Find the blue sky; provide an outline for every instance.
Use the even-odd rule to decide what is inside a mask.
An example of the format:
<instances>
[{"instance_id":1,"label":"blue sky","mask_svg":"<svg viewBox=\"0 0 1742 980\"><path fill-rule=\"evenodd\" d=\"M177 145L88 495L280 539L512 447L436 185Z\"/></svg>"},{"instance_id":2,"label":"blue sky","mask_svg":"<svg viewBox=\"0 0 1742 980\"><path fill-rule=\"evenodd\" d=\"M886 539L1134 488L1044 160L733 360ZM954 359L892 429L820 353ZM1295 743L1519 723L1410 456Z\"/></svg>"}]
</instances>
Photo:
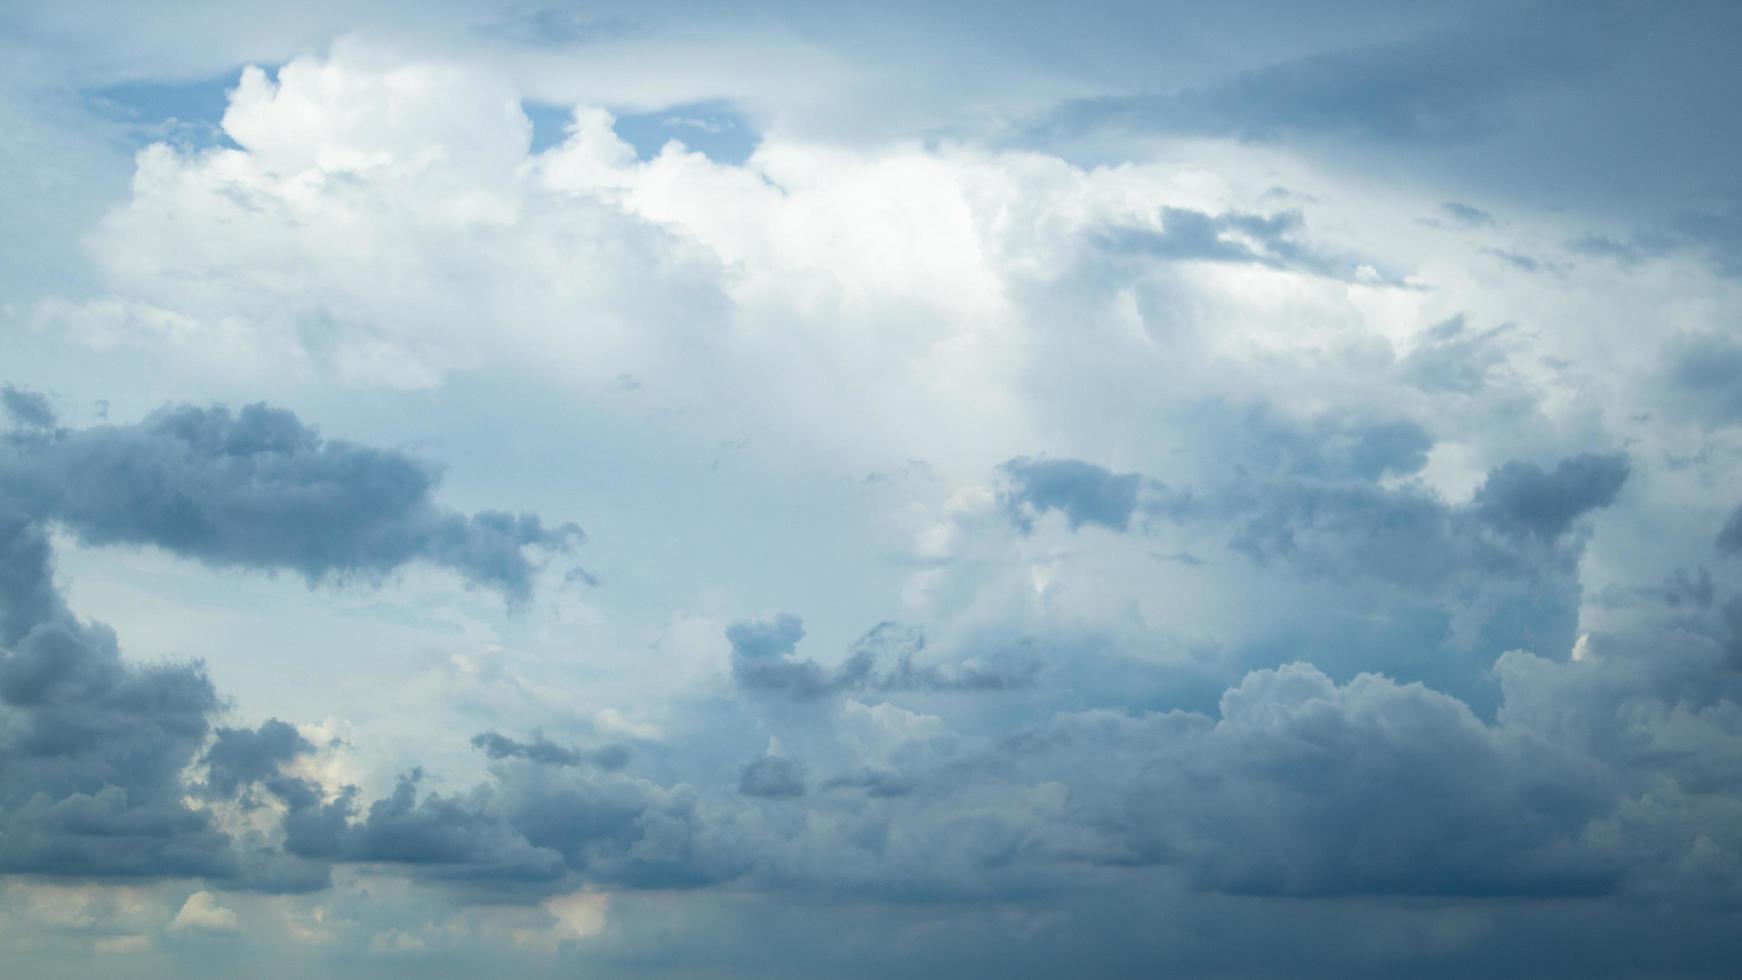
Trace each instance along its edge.
<instances>
[{"instance_id":1,"label":"blue sky","mask_svg":"<svg viewBox=\"0 0 1742 980\"><path fill-rule=\"evenodd\" d=\"M1726 977L1742 952L1742 211L1731 6L1716 3L950 4L66 4L0 11L0 965L17 977L919 976Z\"/></svg>"}]
</instances>

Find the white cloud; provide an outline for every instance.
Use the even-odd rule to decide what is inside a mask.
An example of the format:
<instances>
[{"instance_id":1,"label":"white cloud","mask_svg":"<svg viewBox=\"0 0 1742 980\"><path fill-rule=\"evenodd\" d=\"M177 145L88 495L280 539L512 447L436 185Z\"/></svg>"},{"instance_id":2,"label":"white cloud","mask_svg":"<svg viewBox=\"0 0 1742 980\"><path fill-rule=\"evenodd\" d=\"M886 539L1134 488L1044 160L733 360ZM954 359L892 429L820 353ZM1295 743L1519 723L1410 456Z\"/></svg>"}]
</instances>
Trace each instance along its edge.
<instances>
[{"instance_id":1,"label":"white cloud","mask_svg":"<svg viewBox=\"0 0 1742 980\"><path fill-rule=\"evenodd\" d=\"M195 892L188 897L167 928L169 932L178 934L189 933L225 934L239 932L239 922L235 912L219 903L215 895L208 891L202 890Z\"/></svg>"}]
</instances>

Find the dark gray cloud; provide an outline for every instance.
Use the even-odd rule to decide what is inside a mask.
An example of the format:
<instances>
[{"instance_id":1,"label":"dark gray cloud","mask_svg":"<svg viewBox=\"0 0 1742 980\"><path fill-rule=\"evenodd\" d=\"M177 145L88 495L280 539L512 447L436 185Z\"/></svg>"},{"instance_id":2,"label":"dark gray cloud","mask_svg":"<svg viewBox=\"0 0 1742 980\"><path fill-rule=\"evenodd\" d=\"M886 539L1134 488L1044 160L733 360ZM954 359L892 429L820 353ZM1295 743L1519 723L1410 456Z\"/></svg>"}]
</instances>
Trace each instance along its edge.
<instances>
[{"instance_id":1,"label":"dark gray cloud","mask_svg":"<svg viewBox=\"0 0 1742 980\"><path fill-rule=\"evenodd\" d=\"M925 641L922 632L887 622L878 625L858 640L843 661L833 666L797 656L796 644L804 634L800 618L787 612L769 621L743 621L730 625L725 633L732 646L731 666L736 682L745 689L809 702L853 691L881 692L924 691L988 692L1013 690L1031 686L1040 671L1040 664L1031 658L1009 653L947 665L924 662Z\"/></svg>"},{"instance_id":2,"label":"dark gray cloud","mask_svg":"<svg viewBox=\"0 0 1742 980\"><path fill-rule=\"evenodd\" d=\"M1476 492L1470 506L1478 518L1507 535L1549 542L1566 533L1577 519L1588 512L1612 504L1629 477L1630 469L1626 456L1583 454L1558 462L1553 470L1545 470L1531 463L1513 461L1491 471Z\"/></svg>"},{"instance_id":3,"label":"dark gray cloud","mask_svg":"<svg viewBox=\"0 0 1742 980\"><path fill-rule=\"evenodd\" d=\"M1619 879L1617 855L1593 830L1617 805L1616 786L1602 766L1524 730L1484 724L1457 698L1365 674L1340 687L1311 665L1295 664L1252 673L1223 695L1218 721L1191 715L1063 719L1031 749L1072 758L1099 754L1125 778L1082 787L1083 812L1114 845L1099 860L1179 863L1204 890L1253 895L1583 895L1613 890Z\"/></svg>"},{"instance_id":4,"label":"dark gray cloud","mask_svg":"<svg viewBox=\"0 0 1742 980\"><path fill-rule=\"evenodd\" d=\"M806 781L805 770L802 764L790 758L769 755L759 758L746 765L740 775L738 787L741 795L773 799L793 799L804 795L806 791Z\"/></svg>"},{"instance_id":5,"label":"dark gray cloud","mask_svg":"<svg viewBox=\"0 0 1742 980\"><path fill-rule=\"evenodd\" d=\"M253 404L234 414L225 408L178 407L159 411L135 426L93 426L22 445L0 460L0 491L33 516L61 524L92 545L155 545L215 566L292 570L313 582L348 578L379 579L411 561L425 561L457 571L468 583L497 589L513 602L529 597L534 566L526 549L566 552L580 540L580 530L571 523L548 528L534 515L486 511L468 517L435 504L438 468L405 454L326 439L286 411Z\"/></svg>"},{"instance_id":6,"label":"dark gray cloud","mask_svg":"<svg viewBox=\"0 0 1742 980\"><path fill-rule=\"evenodd\" d=\"M1283 561L1303 577L1336 580L1365 576L1425 588L1493 576L1535 583L1540 590L1546 577L1571 575L1580 545L1565 538L1582 516L1613 503L1630 472L1624 456L1585 454L1561 461L1550 471L1529 463L1511 462L1491 471L1468 505L1454 507L1416 486L1384 487L1372 484L1287 481L1227 491L1228 515L1237 522L1232 547L1258 561Z\"/></svg>"},{"instance_id":7,"label":"dark gray cloud","mask_svg":"<svg viewBox=\"0 0 1742 980\"><path fill-rule=\"evenodd\" d=\"M589 881L643 888L691 887L726 880L744 872L742 862L706 832L696 796L686 787L663 788L639 778L589 767L549 765L511 756L495 764L492 780L460 793L419 792L422 771L405 774L389 795L370 803L358 821L355 788L325 802L317 788L299 780L279 780L270 787L286 805L286 850L302 856L396 867L422 877L473 883L480 888L547 892Z\"/></svg>"},{"instance_id":8,"label":"dark gray cloud","mask_svg":"<svg viewBox=\"0 0 1742 980\"><path fill-rule=\"evenodd\" d=\"M1486 671L1491 658L1510 648L1568 650L1577 639L1583 590L1578 565L1589 535L1577 532L1591 513L1616 501L1630 471L1623 456L1583 454L1546 467L1519 461L1493 470L1468 504L1451 504L1420 481L1383 479L1419 470L1433 441L1424 430L1408 422L1338 414L1293 421L1262 409L1240 412L1218 405L1203 408L1205 443L1216 448L1204 485L1174 494L1192 505L1168 513L1178 529L1130 519L1130 533L1222 535L1231 551L1258 566L1240 574L1279 573L1289 584L1339 590L1315 625L1272 629L1234 656L1251 668L1307 657L1334 672L1382 667L1405 680L1425 682L1467 700L1485 715L1495 709L1498 692ZM814 687L827 689L828 676L806 661ZM1158 694L1158 703L1179 704L1178 694ZM1139 505L1133 513L1157 513Z\"/></svg>"},{"instance_id":9,"label":"dark gray cloud","mask_svg":"<svg viewBox=\"0 0 1742 980\"><path fill-rule=\"evenodd\" d=\"M1089 523L1120 532L1131 530L1139 518L1164 518L1177 522L1207 517L1229 510L1230 501L1252 497L1253 483L1282 479L1367 483L1389 476L1409 476L1424 467L1435 440L1422 426L1408 419L1379 417L1353 412L1324 412L1305 419L1291 418L1262 403L1239 406L1213 400L1193 408L1188 421L1215 450L1211 463L1224 471L1220 478L1235 486L1206 495L1173 488L1135 472L1117 473L1082 459L1017 457L998 467L1008 483L998 498L1010 522L1025 534L1032 531L1036 520L1048 513L1060 513L1073 531Z\"/></svg>"},{"instance_id":10,"label":"dark gray cloud","mask_svg":"<svg viewBox=\"0 0 1742 980\"><path fill-rule=\"evenodd\" d=\"M359 830L347 825L354 792L327 803L313 785L279 774L284 763L313 748L289 724L273 718L254 729L210 727L222 703L200 663L127 663L111 630L73 615L54 586L49 525L61 524L92 544L153 544L212 564L300 571L312 580L353 573L375 577L415 557L433 560L517 599L531 588L526 546L567 547L576 531L543 529L535 518L488 513L466 518L433 505L434 471L400 454L323 440L288 413L253 406L234 416L222 409L166 409L137 426L60 430L26 398L22 420L44 432L0 447L0 774L0 870L77 878L193 876L230 888L294 892L326 885L327 859L393 853L389 838L404 830L404 849L430 848L473 825L448 821L455 829L423 828L418 817L464 814L464 804L432 796L416 807L403 803L403 792L373 808ZM227 797L256 782L287 806L285 849L251 831L234 838L217 827L208 811L190 804L182 772L196 763L206 766L208 794ZM524 857L510 848L495 858L499 865Z\"/></svg>"},{"instance_id":11,"label":"dark gray cloud","mask_svg":"<svg viewBox=\"0 0 1742 980\"><path fill-rule=\"evenodd\" d=\"M620 744L611 744L587 751L561 746L536 733L531 742L520 742L494 732L484 732L473 737L470 744L480 749L492 760L520 758L539 764L562 766L589 765L608 770L622 769L629 762L630 748Z\"/></svg>"},{"instance_id":12,"label":"dark gray cloud","mask_svg":"<svg viewBox=\"0 0 1742 980\"><path fill-rule=\"evenodd\" d=\"M416 789L423 773L415 771L400 780L392 794L369 805L366 818L352 830L343 852L347 860L414 865L440 877L543 881L559 878L567 871L561 853L533 844L496 810L497 798L482 786L470 793L445 796L432 792L419 797Z\"/></svg>"},{"instance_id":13,"label":"dark gray cloud","mask_svg":"<svg viewBox=\"0 0 1742 980\"><path fill-rule=\"evenodd\" d=\"M171 874L231 877L238 873L228 839L214 828L206 814L185 805L178 772L197 756L208 730L207 716L218 707L215 691L198 664L129 665L122 660L113 634L101 625L80 623L63 604L52 583L51 550L43 527L14 513L0 514L0 695L0 870L75 876L139 876Z\"/></svg>"},{"instance_id":14,"label":"dark gray cloud","mask_svg":"<svg viewBox=\"0 0 1742 980\"><path fill-rule=\"evenodd\" d=\"M1023 457L1007 461L999 468L1010 478L1011 486L1000 499L1012 522L1025 531L1030 530L1036 517L1049 512L1062 513L1073 530L1090 523L1117 531L1127 530L1137 509L1143 479L1138 473L1114 473L1098 465L1075 459L1038 459Z\"/></svg>"},{"instance_id":15,"label":"dark gray cloud","mask_svg":"<svg viewBox=\"0 0 1742 980\"><path fill-rule=\"evenodd\" d=\"M220 796L231 796L246 784L262 781L276 774L282 764L314 748L293 726L277 719L269 719L256 729L236 728L217 728L214 740L202 759L208 768L208 787Z\"/></svg>"},{"instance_id":16,"label":"dark gray cloud","mask_svg":"<svg viewBox=\"0 0 1742 980\"><path fill-rule=\"evenodd\" d=\"M49 429L55 425L57 417L47 398L40 393L20 389L8 384L0 385L0 407L15 424L28 428Z\"/></svg>"},{"instance_id":17,"label":"dark gray cloud","mask_svg":"<svg viewBox=\"0 0 1742 980\"><path fill-rule=\"evenodd\" d=\"M1000 499L1014 526L1027 533L1038 514L1059 510L1074 529L1089 522L1118 531L1131 531L1136 514L1163 512L1178 520L1234 523L1234 549L1260 561L1284 560L1308 576L1371 575L1424 585L1468 572L1530 574L1547 560L1562 565L1556 547L1580 518L1615 501L1631 470L1624 455L1583 454L1560 461L1550 470L1515 460L1491 471L1467 506L1454 507L1416 484L1381 485L1381 477L1413 474L1423 466L1434 440L1415 423L1332 413L1304 422L1285 419L1258 405L1241 412L1213 404L1198 412L1227 466L1226 483L1189 494L1172 492L1170 499L1189 503L1157 508L1161 485L1136 473L1117 474L1085 461L1014 459L1001 467L1011 483Z\"/></svg>"}]
</instances>

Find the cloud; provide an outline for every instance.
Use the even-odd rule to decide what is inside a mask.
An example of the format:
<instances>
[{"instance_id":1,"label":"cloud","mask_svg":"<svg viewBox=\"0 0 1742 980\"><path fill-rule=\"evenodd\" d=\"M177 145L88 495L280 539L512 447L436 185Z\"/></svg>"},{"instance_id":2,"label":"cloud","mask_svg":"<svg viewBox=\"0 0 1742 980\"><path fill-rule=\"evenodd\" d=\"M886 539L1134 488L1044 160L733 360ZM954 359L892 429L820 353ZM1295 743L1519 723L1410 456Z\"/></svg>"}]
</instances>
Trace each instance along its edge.
<instances>
[{"instance_id":1,"label":"cloud","mask_svg":"<svg viewBox=\"0 0 1742 980\"><path fill-rule=\"evenodd\" d=\"M207 814L183 802L179 771L195 758L207 734L207 716L219 706L214 688L198 664L131 665L123 661L113 633L100 625L80 623L65 606L52 584L50 544L42 525L0 508L0 690L0 864L2 870L77 877L183 875L234 877L239 871L227 837L215 828Z\"/></svg>"},{"instance_id":2,"label":"cloud","mask_svg":"<svg viewBox=\"0 0 1742 980\"><path fill-rule=\"evenodd\" d=\"M532 742L520 742L493 732L485 732L472 737L471 744L476 748L482 749L491 760L522 758L539 764L561 766L591 765L601 769L614 770L623 768L629 760L630 750L623 744L612 744L587 752L557 745L536 733Z\"/></svg>"},{"instance_id":3,"label":"cloud","mask_svg":"<svg viewBox=\"0 0 1742 980\"><path fill-rule=\"evenodd\" d=\"M40 393L20 389L8 384L0 385L0 406L16 425L29 429L50 429L55 425L57 417L46 396Z\"/></svg>"},{"instance_id":4,"label":"cloud","mask_svg":"<svg viewBox=\"0 0 1742 980\"><path fill-rule=\"evenodd\" d=\"M1495 221L1493 215L1488 212L1470 205L1454 201L1447 201L1440 204L1440 211L1459 223L1468 227L1485 227L1493 225Z\"/></svg>"},{"instance_id":5,"label":"cloud","mask_svg":"<svg viewBox=\"0 0 1742 980\"><path fill-rule=\"evenodd\" d=\"M1498 342L1511 328L1506 324L1484 331L1471 331L1463 315L1451 318L1429 329L1400 365L1402 375L1410 383L1426 391L1472 395L1491 385L1506 363L1506 354Z\"/></svg>"},{"instance_id":6,"label":"cloud","mask_svg":"<svg viewBox=\"0 0 1742 980\"><path fill-rule=\"evenodd\" d=\"M1510 536L1549 542L1565 534L1576 520L1589 511L1612 505L1631 472L1625 456L1582 454L1559 462L1551 472L1526 462L1510 462L1492 471L1477 491L1470 505L1479 519Z\"/></svg>"},{"instance_id":7,"label":"cloud","mask_svg":"<svg viewBox=\"0 0 1742 980\"><path fill-rule=\"evenodd\" d=\"M805 634L802 619L790 613L781 613L772 620L762 621L740 621L732 623L726 628L725 635L736 657L754 660L793 653Z\"/></svg>"},{"instance_id":8,"label":"cloud","mask_svg":"<svg viewBox=\"0 0 1742 980\"><path fill-rule=\"evenodd\" d=\"M1719 554L1726 557L1732 557L1742 553L1742 505L1739 505L1728 517L1716 538L1715 547Z\"/></svg>"},{"instance_id":9,"label":"cloud","mask_svg":"<svg viewBox=\"0 0 1742 980\"><path fill-rule=\"evenodd\" d=\"M582 536L575 524L547 527L534 515L487 511L468 516L440 507L433 498L441 475L435 466L402 453L327 439L287 411L252 404L235 413L223 407L166 407L136 425L88 427L16 447L0 459L0 488L38 518L55 521L91 545L154 545L214 566L296 571L313 583L351 578L376 580L417 559L456 570L468 584L493 588L515 603L529 598L534 565L525 552L532 547L556 554L571 550Z\"/></svg>"},{"instance_id":10,"label":"cloud","mask_svg":"<svg viewBox=\"0 0 1742 980\"><path fill-rule=\"evenodd\" d=\"M1416 424L1330 416L1303 427L1256 409L1236 416L1215 442L1230 465L1227 482L1188 492L1172 492L1136 473L1117 474L1081 460L1012 460L1000 468L1013 482L1000 500L1013 525L1024 534L1032 531L1035 515L1059 510L1073 529L1090 522L1120 532L1132 531L1141 489L1151 499L1148 508L1182 522L1234 526L1230 547L1259 561L1282 560L1305 576L1369 575L1421 584L1494 573L1529 576L1560 561L1555 549L1582 516L1614 503L1631 470L1625 455L1582 454L1562 460L1551 470L1515 460L1489 471L1468 505L1452 506L1417 484L1381 485L1381 477L1414 473L1424 465L1433 440ZM1231 419L1219 408L1204 415L1220 429ZM1163 493L1178 504L1156 505Z\"/></svg>"},{"instance_id":11,"label":"cloud","mask_svg":"<svg viewBox=\"0 0 1742 980\"><path fill-rule=\"evenodd\" d=\"M1118 254L1139 254L1172 261L1252 263L1279 269L1293 269L1324 275L1353 272L1354 262L1340 262L1320 254L1298 239L1304 222L1299 211L1286 211L1271 215L1237 212L1213 215L1178 207L1163 207L1159 213L1161 228L1122 226L1104 231L1098 239L1100 246Z\"/></svg>"},{"instance_id":12,"label":"cloud","mask_svg":"<svg viewBox=\"0 0 1742 980\"><path fill-rule=\"evenodd\" d=\"M1742 344L1723 333L1684 335L1673 340L1666 348L1665 380L1669 389L1667 393L1670 405L1686 415L1718 425L1728 424L1742 418L1742 354Z\"/></svg>"},{"instance_id":13,"label":"cloud","mask_svg":"<svg viewBox=\"0 0 1742 980\"><path fill-rule=\"evenodd\" d=\"M254 730L242 728L217 728L213 743L206 751L202 761L208 766L208 787L220 796L231 796L246 784L262 781L277 773L281 765L314 748L293 726L277 719L269 719Z\"/></svg>"},{"instance_id":14,"label":"cloud","mask_svg":"<svg viewBox=\"0 0 1742 980\"><path fill-rule=\"evenodd\" d=\"M202 890L194 893L187 898L167 928L173 934L201 933L206 934L224 934L239 932L238 918L232 910L218 903L216 896L210 892Z\"/></svg>"},{"instance_id":15,"label":"cloud","mask_svg":"<svg viewBox=\"0 0 1742 980\"><path fill-rule=\"evenodd\" d=\"M568 765L510 752L495 761L490 780L461 793L420 792L425 773L417 768L401 776L390 793L358 809L359 790L348 786L330 801L306 779L280 778L267 785L285 806L286 851L303 857L388 868L425 878L466 885L486 895L548 895L589 883L646 888L688 888L729 880L744 870L732 847L708 829L694 793L687 786L661 787L647 780L593 766Z\"/></svg>"},{"instance_id":16,"label":"cloud","mask_svg":"<svg viewBox=\"0 0 1742 980\"><path fill-rule=\"evenodd\" d=\"M1031 529L1034 517L1050 511L1063 513L1072 530L1090 523L1116 531L1127 531L1136 508L1143 479L1136 473L1116 474L1100 466L1080 460L1064 459L1032 459L1024 457L1008 461L1000 467L1011 479L1013 487L1001 498L1006 511L1018 528Z\"/></svg>"},{"instance_id":17,"label":"cloud","mask_svg":"<svg viewBox=\"0 0 1742 980\"><path fill-rule=\"evenodd\" d=\"M774 799L790 799L803 796L806 790L805 771L803 765L789 758L770 755L755 760L745 766L740 775L738 786L739 793L746 796Z\"/></svg>"},{"instance_id":18,"label":"cloud","mask_svg":"<svg viewBox=\"0 0 1742 980\"><path fill-rule=\"evenodd\" d=\"M289 413L253 406L235 415L223 409L165 409L138 425L56 430L43 438L11 443L0 461L0 870L75 878L201 877L227 888L299 892L328 885L324 860L346 852L333 841L351 833L344 820L349 795L323 805L316 786L279 774L282 765L313 748L291 725L273 718L254 729L209 727L222 702L200 663L133 664L123 659L112 630L75 617L54 585L50 525L65 526L90 544L151 544L216 565L299 570L312 581L348 573L375 577L415 557L426 557L520 599L531 590L531 565L519 548L536 543L566 549L577 532L567 526L546 532L536 518L486 513L469 518L438 508L430 498L436 479L431 467L400 454L322 439ZM196 762L206 766L208 793L224 798L257 781L288 806L286 854L254 830L234 835L191 799L181 773ZM386 803L377 824L401 820L414 830L418 814ZM183 912L206 925L221 912L195 902ZM454 809L439 798L427 807Z\"/></svg>"},{"instance_id":19,"label":"cloud","mask_svg":"<svg viewBox=\"0 0 1742 980\"><path fill-rule=\"evenodd\" d=\"M1507 117L1511 99L1543 83L1579 72L1588 55L1581 49L1583 38L1563 37L1551 56L1547 24L1487 23L1482 31L1443 31L1392 43L1370 44L1308 55L1244 71L1212 82L1162 94L1097 96L1068 102L1054 112L1050 125L1074 131L1111 127L1210 134L1273 142L1296 136L1333 135L1387 143L1439 145L1462 143L1495 131Z\"/></svg>"},{"instance_id":20,"label":"cloud","mask_svg":"<svg viewBox=\"0 0 1742 980\"><path fill-rule=\"evenodd\" d=\"M1219 721L1157 750L1165 764L1151 764L1136 781L1130 814L1144 814L1151 825L1127 829L1137 849L1183 862L1200 888L1242 894L1559 895L1601 893L1617 886L1616 858L1588 828L1616 805L1615 789L1601 767L1527 732L1485 725L1460 701L1422 687L1365 674L1340 687L1311 665L1297 664L1252 673L1222 696Z\"/></svg>"},{"instance_id":21,"label":"cloud","mask_svg":"<svg viewBox=\"0 0 1742 980\"><path fill-rule=\"evenodd\" d=\"M857 641L844 661L832 667L797 655L796 646L804 634L802 619L788 612L768 621L738 621L727 628L726 635L732 646L731 666L734 678L743 689L805 701L815 701L854 691L894 692L905 691L937 691L986 692L1014 690L1031 686L1041 667L1033 660L1007 654L980 660L970 660L950 667L920 662L925 646L924 634L889 623L879 624Z\"/></svg>"}]
</instances>

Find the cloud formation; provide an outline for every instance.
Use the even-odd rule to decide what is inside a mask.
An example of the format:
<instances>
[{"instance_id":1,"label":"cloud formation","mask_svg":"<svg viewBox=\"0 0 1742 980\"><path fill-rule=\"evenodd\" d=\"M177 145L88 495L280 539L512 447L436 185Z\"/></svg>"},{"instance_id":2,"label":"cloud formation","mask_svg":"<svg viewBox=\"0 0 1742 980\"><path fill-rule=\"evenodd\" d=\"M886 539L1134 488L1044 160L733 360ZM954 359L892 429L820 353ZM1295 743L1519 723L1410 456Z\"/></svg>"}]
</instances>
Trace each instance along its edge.
<instances>
[{"instance_id":1,"label":"cloud formation","mask_svg":"<svg viewBox=\"0 0 1742 980\"><path fill-rule=\"evenodd\" d=\"M402 453L328 440L287 411L252 404L233 414L227 407L161 409L139 424L93 426L15 445L0 462L0 492L35 519L56 522L90 545L153 545L214 566L296 571L312 583L353 578L375 581L416 559L453 569L470 584L496 589L514 603L529 597L534 566L526 549L564 553L581 541L581 530L571 523L548 528L535 515L488 511L468 516L438 506L433 499L441 475L434 466Z\"/></svg>"},{"instance_id":2,"label":"cloud formation","mask_svg":"<svg viewBox=\"0 0 1742 980\"><path fill-rule=\"evenodd\" d=\"M33 399L20 398L27 410L12 410L26 437L9 440L0 459L0 773L0 869L73 878L201 877L234 888L293 892L326 886L326 866L297 859L332 857L332 848L297 846L287 856L256 830L233 835L190 799L181 773L196 762L205 764L207 793L222 799L262 782L284 797L320 795L300 779L278 775L284 764L315 748L291 725L273 718L253 729L210 726L222 702L201 663L134 664L124 659L113 631L74 616L54 583L50 526L67 527L88 545L149 544L217 566L298 570L312 582L349 576L376 578L414 558L426 557L520 601L530 592L532 565L520 549L534 544L565 550L579 534L571 525L546 532L535 517L489 513L467 518L433 504L434 471L401 454L323 440L289 413L254 405L234 415L222 408L161 410L139 425L47 430L53 421ZM186 928L210 929L226 910L194 904ZM290 829L298 843L309 837L305 826Z\"/></svg>"}]
</instances>

